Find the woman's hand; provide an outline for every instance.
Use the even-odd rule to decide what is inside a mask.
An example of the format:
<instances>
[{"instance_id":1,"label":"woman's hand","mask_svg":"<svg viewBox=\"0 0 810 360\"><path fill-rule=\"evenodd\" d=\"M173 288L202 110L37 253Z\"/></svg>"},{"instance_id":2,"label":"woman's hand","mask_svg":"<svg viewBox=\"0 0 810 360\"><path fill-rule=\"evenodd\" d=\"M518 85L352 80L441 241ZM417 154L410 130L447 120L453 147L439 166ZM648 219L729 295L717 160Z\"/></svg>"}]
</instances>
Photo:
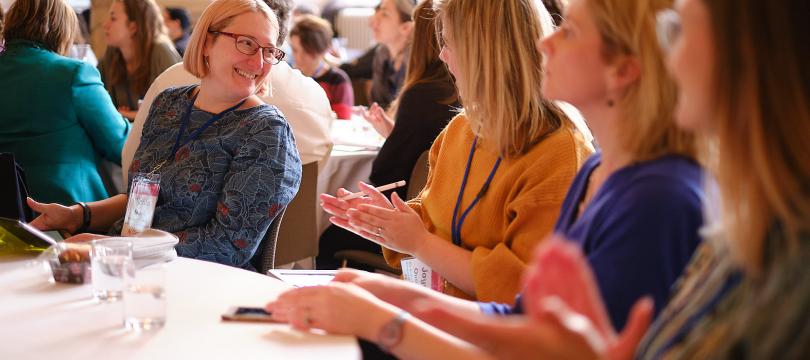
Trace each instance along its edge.
<instances>
[{"instance_id":1,"label":"woman's hand","mask_svg":"<svg viewBox=\"0 0 810 360\"><path fill-rule=\"evenodd\" d=\"M376 298L369 292L355 285L337 282L333 282L326 286L303 287L287 291L279 296L277 300L271 302L266 305L266 310L271 313L273 318L278 321L288 322L295 328L300 330L321 329L333 334L341 334L358 336L368 340L376 340L379 331L385 323L395 316L396 308Z\"/></svg>"},{"instance_id":2,"label":"woman's hand","mask_svg":"<svg viewBox=\"0 0 810 360\"><path fill-rule=\"evenodd\" d=\"M632 310L625 330L619 337L607 338L601 335L601 331L586 317L573 311L558 298L548 297L537 304L532 316L494 316L481 313L473 314L456 311L453 307L429 305L416 307L422 308L414 311L414 315L430 323L444 331L470 343L475 344L488 353L498 358L510 359L537 358L564 359L610 359L621 360L632 359L634 353L649 324L652 313L652 302L647 299L639 302Z\"/></svg>"},{"instance_id":3,"label":"woman's hand","mask_svg":"<svg viewBox=\"0 0 810 360\"><path fill-rule=\"evenodd\" d=\"M73 233L83 224L83 210L79 205L75 205L68 207L56 203L46 204L40 203L28 197L27 202L30 208L35 212L40 213L30 224L39 230L45 231L54 230L62 230Z\"/></svg>"},{"instance_id":4,"label":"woman's hand","mask_svg":"<svg viewBox=\"0 0 810 360\"><path fill-rule=\"evenodd\" d=\"M334 224L350 231L352 231L351 227L348 222L347 210L356 208L362 204L370 204L382 207L393 208L393 206L384 196L371 186L360 181L359 185L361 189L367 196L349 200L342 200L340 199L353 193L341 188L337 190L336 196L325 194L320 194L321 206L327 213L331 214L330 221Z\"/></svg>"},{"instance_id":5,"label":"woman's hand","mask_svg":"<svg viewBox=\"0 0 810 360\"><path fill-rule=\"evenodd\" d=\"M68 238L64 239L65 242L76 243L82 243L89 242L100 239L107 238L108 236L96 234L88 233L81 233Z\"/></svg>"},{"instance_id":6,"label":"woman's hand","mask_svg":"<svg viewBox=\"0 0 810 360\"><path fill-rule=\"evenodd\" d=\"M377 132L384 138L387 138L392 132L394 125L394 120L388 116L381 106L380 106L375 102L368 110L362 109L364 111L358 111L363 118L372 125Z\"/></svg>"},{"instance_id":7,"label":"woman's hand","mask_svg":"<svg viewBox=\"0 0 810 360\"><path fill-rule=\"evenodd\" d=\"M391 197L394 208L385 208L367 204L360 205L355 209L347 210L348 222L352 231L363 237L395 251L413 255L418 257L424 247L430 243L431 235L425 228L419 215L412 209L394 192Z\"/></svg>"},{"instance_id":8,"label":"woman's hand","mask_svg":"<svg viewBox=\"0 0 810 360\"><path fill-rule=\"evenodd\" d=\"M587 261L579 248L563 238L552 236L542 242L535 251L533 262L525 272L524 283L525 283L523 300L527 313L542 312L539 308L544 299L552 296L559 298L574 311L583 315L590 319L605 337L613 337L615 333L599 291L596 281Z\"/></svg>"},{"instance_id":9,"label":"woman's hand","mask_svg":"<svg viewBox=\"0 0 810 360\"><path fill-rule=\"evenodd\" d=\"M369 292L377 298L385 302L406 310L410 311L410 304L416 299L425 297L424 293L432 293L431 290L417 286L412 286L406 281L380 274L353 269L345 268L338 271L332 281L343 283L350 283L358 286Z\"/></svg>"},{"instance_id":10,"label":"woman's hand","mask_svg":"<svg viewBox=\"0 0 810 360\"><path fill-rule=\"evenodd\" d=\"M571 314L582 315L590 323L588 332L590 337L599 337L591 343L604 342L608 357L615 359L630 359L652 320L654 305L650 298L642 298L633 307L621 335L617 334L612 326L594 276L584 256L579 248L564 239L553 237L542 242L536 251L533 262L526 273L523 303L529 316L541 322L548 318L548 298L558 298L565 308L558 317L564 322L570 320Z\"/></svg>"}]
</instances>

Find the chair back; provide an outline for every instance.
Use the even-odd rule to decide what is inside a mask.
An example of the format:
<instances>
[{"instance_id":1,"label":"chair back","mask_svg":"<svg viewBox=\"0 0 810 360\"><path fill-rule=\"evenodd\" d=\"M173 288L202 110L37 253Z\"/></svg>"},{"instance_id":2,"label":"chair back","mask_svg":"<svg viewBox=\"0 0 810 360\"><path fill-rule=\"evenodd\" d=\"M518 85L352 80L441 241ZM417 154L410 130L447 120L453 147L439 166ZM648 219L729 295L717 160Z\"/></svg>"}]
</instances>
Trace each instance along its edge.
<instances>
[{"instance_id":1,"label":"chair back","mask_svg":"<svg viewBox=\"0 0 810 360\"><path fill-rule=\"evenodd\" d=\"M417 197L426 184L429 170L428 160L429 156L429 150L426 150L420 155L415 164L408 182L408 187L407 200Z\"/></svg>"},{"instance_id":2,"label":"chair back","mask_svg":"<svg viewBox=\"0 0 810 360\"><path fill-rule=\"evenodd\" d=\"M282 209L277 215L270 225L264 237L260 243L256 251L251 259L251 263L257 271L262 274L267 274L268 270L273 269L275 264L275 256L279 231L285 213L285 209Z\"/></svg>"},{"instance_id":3,"label":"chair back","mask_svg":"<svg viewBox=\"0 0 810 360\"><path fill-rule=\"evenodd\" d=\"M303 165L301 183L298 192L286 209L284 222L280 226L276 248L275 264L283 265L318 255L318 229L316 221L316 216L318 209L317 187L318 165L317 161Z\"/></svg>"}]
</instances>

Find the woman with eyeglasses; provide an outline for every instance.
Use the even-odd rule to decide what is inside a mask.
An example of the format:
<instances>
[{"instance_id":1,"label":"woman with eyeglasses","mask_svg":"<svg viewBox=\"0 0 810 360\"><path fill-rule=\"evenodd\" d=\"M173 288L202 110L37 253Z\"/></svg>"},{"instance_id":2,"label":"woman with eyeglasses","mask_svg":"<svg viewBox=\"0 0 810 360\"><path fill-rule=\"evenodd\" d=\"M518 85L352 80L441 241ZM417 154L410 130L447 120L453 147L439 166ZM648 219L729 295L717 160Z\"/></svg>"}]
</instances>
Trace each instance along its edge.
<instances>
[{"instance_id":1,"label":"woman with eyeglasses","mask_svg":"<svg viewBox=\"0 0 810 360\"><path fill-rule=\"evenodd\" d=\"M130 184L142 174L160 174L160 188L152 227L174 233L181 240L176 249L179 255L249 269L253 269L250 260L272 221L293 198L300 182L301 166L290 127L275 106L264 104L257 95L266 90L266 81L272 66L280 61L284 54L275 47L279 29L275 14L261 0L217 0L207 7L195 28L184 58L184 68L201 80L201 84L169 89L157 96L145 123L141 141L129 172ZM45 205L29 201L35 211L42 213L32 224L41 229L62 229L74 233L86 230L103 231L115 236L121 232L128 196L123 194L101 201L67 207L54 204ZM86 234L75 236L67 241L87 241L100 236Z\"/></svg>"},{"instance_id":2,"label":"woman with eyeglasses","mask_svg":"<svg viewBox=\"0 0 810 360\"><path fill-rule=\"evenodd\" d=\"M104 32L107 49L98 66L103 81L115 105L123 116L132 121L139 107L139 100L143 98L147 90L156 77L169 67L180 61L181 57L176 51L164 25L160 9L154 0L114 0L110 6L109 18L104 24Z\"/></svg>"},{"instance_id":3,"label":"woman with eyeglasses","mask_svg":"<svg viewBox=\"0 0 810 360\"><path fill-rule=\"evenodd\" d=\"M651 326L652 304L648 299L637 302L620 334L609 323L591 271L579 251L563 242L551 241L538 250L529 276L524 300L529 317L510 322L489 318L462 317L439 308L430 309L431 318L459 331L453 333L472 344L486 338L486 351L497 357L529 358L550 355L560 358L661 359L802 359L810 357L810 269L807 265L810 252L810 150L805 141L810 128L810 50L807 46L810 25L803 16L810 11L810 3L804 0L765 2L754 0L684 0L676 2L676 11L667 10L659 14L659 34L665 49L669 49L668 66L679 86L679 103L676 110L677 125L706 137L711 147L705 154L715 182L706 188L718 198L708 200L706 237L676 285L670 302ZM555 272L543 271L551 266L561 270Z\"/></svg>"}]
</instances>

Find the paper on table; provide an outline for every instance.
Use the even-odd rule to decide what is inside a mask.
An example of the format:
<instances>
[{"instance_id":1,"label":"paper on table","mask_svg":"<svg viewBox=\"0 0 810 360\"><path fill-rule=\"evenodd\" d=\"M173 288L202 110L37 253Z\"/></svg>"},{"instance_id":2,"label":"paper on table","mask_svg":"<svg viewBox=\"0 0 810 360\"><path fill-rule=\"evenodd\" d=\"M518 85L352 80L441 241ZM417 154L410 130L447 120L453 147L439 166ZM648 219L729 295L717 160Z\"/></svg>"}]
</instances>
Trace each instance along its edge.
<instances>
[{"instance_id":1,"label":"paper on table","mask_svg":"<svg viewBox=\"0 0 810 360\"><path fill-rule=\"evenodd\" d=\"M295 287L300 287L324 285L330 282L337 272L336 270L294 270L275 269L269 270L268 274L282 281Z\"/></svg>"},{"instance_id":2,"label":"paper on table","mask_svg":"<svg viewBox=\"0 0 810 360\"><path fill-rule=\"evenodd\" d=\"M376 150L380 148L385 141L368 122L360 118L354 117L350 120L342 120L334 121L332 125L331 134L332 139L335 145L342 145L360 147L370 150Z\"/></svg>"}]
</instances>

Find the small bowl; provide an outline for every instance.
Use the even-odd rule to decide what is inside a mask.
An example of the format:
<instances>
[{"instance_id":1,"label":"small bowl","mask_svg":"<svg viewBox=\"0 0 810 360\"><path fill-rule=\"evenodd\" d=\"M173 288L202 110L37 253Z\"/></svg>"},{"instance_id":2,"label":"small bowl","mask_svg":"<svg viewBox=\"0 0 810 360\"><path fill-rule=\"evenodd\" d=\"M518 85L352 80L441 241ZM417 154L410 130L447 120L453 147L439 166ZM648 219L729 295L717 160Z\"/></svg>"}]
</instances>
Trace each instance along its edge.
<instances>
[{"instance_id":1,"label":"small bowl","mask_svg":"<svg viewBox=\"0 0 810 360\"><path fill-rule=\"evenodd\" d=\"M49 265L55 282L73 284L83 284L91 282L91 275L90 246L85 244L72 244L63 242L50 247L39 257Z\"/></svg>"}]
</instances>

